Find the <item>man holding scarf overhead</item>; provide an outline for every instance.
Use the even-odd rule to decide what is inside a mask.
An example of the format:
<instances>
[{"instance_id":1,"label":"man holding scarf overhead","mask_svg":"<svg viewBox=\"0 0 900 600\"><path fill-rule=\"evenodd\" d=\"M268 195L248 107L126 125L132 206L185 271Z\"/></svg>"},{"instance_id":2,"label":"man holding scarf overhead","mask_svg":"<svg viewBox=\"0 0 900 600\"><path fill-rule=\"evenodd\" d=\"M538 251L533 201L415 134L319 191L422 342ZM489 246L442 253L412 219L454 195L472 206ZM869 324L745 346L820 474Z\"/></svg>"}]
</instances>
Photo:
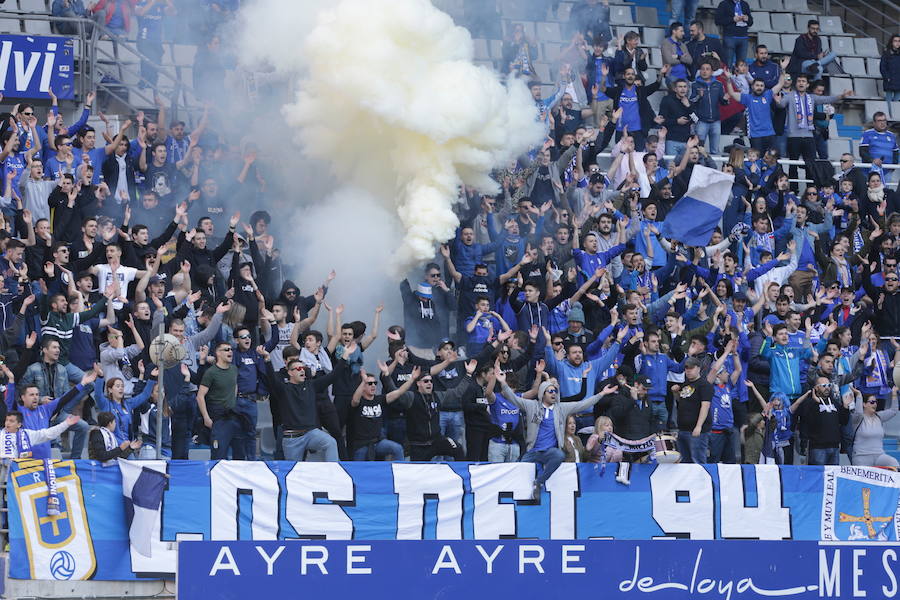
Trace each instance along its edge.
<instances>
[{"instance_id":1,"label":"man holding scarf overhead","mask_svg":"<svg viewBox=\"0 0 900 600\"><path fill-rule=\"evenodd\" d=\"M795 160L801 157L806 164L809 178L809 172L816 159L813 116L815 105L828 104L834 104L853 94L853 90L845 90L840 96L824 96L814 95L807 92L809 85L807 75L800 74L795 77L793 91L786 92L776 99L777 104L783 108L787 107L787 149L789 158ZM792 180L797 178L797 165L791 165L789 171L789 176Z\"/></svg>"}]
</instances>

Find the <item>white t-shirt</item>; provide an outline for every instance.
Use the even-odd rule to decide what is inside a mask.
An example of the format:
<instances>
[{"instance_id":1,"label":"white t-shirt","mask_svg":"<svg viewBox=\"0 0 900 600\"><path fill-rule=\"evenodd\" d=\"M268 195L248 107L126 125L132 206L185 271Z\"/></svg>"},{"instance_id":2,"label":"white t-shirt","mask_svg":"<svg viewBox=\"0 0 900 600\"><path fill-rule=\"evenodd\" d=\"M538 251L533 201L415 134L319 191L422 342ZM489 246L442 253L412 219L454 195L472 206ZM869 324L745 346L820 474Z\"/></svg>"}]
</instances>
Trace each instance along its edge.
<instances>
[{"instance_id":1,"label":"white t-shirt","mask_svg":"<svg viewBox=\"0 0 900 600\"><path fill-rule=\"evenodd\" d=\"M115 274L118 279L120 288L120 292L123 297L127 294L128 285L135 279L138 270L134 268L120 265L117 269ZM105 292L108 286L112 285L113 279L113 272L108 264L97 265L98 291L102 294ZM123 306L122 301L116 300L112 303L116 310L120 310Z\"/></svg>"}]
</instances>

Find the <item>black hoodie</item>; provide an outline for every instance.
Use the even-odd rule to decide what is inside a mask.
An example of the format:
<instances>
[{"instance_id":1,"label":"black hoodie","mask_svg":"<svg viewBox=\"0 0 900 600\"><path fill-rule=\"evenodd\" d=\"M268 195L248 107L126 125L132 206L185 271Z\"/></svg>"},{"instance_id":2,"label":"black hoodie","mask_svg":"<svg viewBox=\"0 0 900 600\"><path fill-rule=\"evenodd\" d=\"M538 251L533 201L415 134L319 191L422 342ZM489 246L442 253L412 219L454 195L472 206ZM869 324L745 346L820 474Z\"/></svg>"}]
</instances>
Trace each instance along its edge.
<instances>
[{"instance_id":1,"label":"black hoodie","mask_svg":"<svg viewBox=\"0 0 900 600\"><path fill-rule=\"evenodd\" d=\"M299 308L300 315L299 319L301 320L307 317L309 311L315 304L315 296L300 297L300 288L290 279L284 281L278 300L286 304L288 308L288 320L292 319L293 311L295 306ZM288 297L285 292L292 289L296 294L292 297Z\"/></svg>"}]
</instances>

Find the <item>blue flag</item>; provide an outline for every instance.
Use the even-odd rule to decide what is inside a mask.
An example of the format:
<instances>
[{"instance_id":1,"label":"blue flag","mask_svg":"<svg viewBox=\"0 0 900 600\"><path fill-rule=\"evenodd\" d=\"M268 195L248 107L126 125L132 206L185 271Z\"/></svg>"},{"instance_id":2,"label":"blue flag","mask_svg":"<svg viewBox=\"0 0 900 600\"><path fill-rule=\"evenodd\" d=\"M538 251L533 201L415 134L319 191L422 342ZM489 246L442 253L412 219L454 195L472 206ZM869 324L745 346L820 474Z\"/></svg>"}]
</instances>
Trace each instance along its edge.
<instances>
[{"instance_id":1,"label":"blue flag","mask_svg":"<svg viewBox=\"0 0 900 600\"><path fill-rule=\"evenodd\" d=\"M664 237L679 241L688 246L702 247L708 245L713 232L720 222L725 208L730 197L734 176L700 165L694 165L687 192L675 205L665 218L661 232Z\"/></svg>"}]
</instances>

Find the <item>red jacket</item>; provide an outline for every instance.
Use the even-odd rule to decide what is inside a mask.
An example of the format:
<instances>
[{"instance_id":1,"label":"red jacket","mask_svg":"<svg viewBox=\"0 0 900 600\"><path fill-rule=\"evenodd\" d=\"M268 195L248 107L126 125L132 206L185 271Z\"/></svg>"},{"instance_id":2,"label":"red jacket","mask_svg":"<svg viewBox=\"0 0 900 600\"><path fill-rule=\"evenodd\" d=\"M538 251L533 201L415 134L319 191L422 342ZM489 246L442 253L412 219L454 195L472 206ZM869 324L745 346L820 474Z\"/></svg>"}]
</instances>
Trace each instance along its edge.
<instances>
[{"instance_id":1,"label":"red jacket","mask_svg":"<svg viewBox=\"0 0 900 600\"><path fill-rule=\"evenodd\" d=\"M728 104L719 106L719 112L720 120L724 121L730 117L745 110L746 106L732 99ZM727 92L728 86L728 76L723 73L716 77L716 79L721 82Z\"/></svg>"}]
</instances>

